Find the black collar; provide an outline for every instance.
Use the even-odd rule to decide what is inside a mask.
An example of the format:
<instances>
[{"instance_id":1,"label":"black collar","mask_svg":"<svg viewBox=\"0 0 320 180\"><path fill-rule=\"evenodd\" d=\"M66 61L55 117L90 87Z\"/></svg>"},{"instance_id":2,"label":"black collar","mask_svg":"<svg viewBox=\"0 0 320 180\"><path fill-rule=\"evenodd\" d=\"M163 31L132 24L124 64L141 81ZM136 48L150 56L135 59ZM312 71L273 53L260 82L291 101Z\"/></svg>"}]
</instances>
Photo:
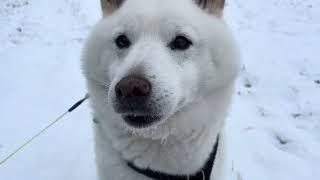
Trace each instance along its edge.
<instances>
[{"instance_id":1,"label":"black collar","mask_svg":"<svg viewBox=\"0 0 320 180\"><path fill-rule=\"evenodd\" d=\"M137 172L144 175L145 176L155 180L210 180L210 178L215 159L217 152L219 140L219 134L217 137L216 143L215 143L212 151L207 161L201 169L196 173L188 176L189 175L173 175L160 172L151 170L152 169L141 169L135 166L133 163L129 162L128 161L128 166Z\"/></svg>"}]
</instances>

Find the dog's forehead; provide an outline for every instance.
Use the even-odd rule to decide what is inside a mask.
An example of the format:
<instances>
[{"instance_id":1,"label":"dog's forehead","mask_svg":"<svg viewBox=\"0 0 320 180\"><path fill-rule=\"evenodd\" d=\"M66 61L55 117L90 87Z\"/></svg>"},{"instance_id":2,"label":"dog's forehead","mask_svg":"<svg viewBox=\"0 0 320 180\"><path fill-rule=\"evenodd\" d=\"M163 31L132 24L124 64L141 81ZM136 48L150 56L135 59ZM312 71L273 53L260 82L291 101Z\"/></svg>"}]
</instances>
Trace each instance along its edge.
<instances>
[{"instance_id":1,"label":"dog's forehead","mask_svg":"<svg viewBox=\"0 0 320 180\"><path fill-rule=\"evenodd\" d=\"M169 17L184 17L186 18L190 16L191 17L190 12L192 12L194 17L198 14L197 13L191 11L196 11L200 12L200 10L195 5L193 1L191 0L160 0L162 1L156 0L126 0L122 8L118 9L120 14L125 14L129 16L138 16L143 18L154 19L159 19Z\"/></svg>"},{"instance_id":2,"label":"dog's forehead","mask_svg":"<svg viewBox=\"0 0 320 180\"><path fill-rule=\"evenodd\" d=\"M146 33L149 32L156 36L158 31L165 37L171 37L173 33L179 33L190 34L196 32L197 27L201 27L202 22L206 20L202 15L206 15L198 6L194 4L193 0L126 0L118 10L112 15L112 19L115 20L114 26L122 27L119 31L140 32L138 31ZM200 18L203 21L199 21Z\"/></svg>"}]
</instances>

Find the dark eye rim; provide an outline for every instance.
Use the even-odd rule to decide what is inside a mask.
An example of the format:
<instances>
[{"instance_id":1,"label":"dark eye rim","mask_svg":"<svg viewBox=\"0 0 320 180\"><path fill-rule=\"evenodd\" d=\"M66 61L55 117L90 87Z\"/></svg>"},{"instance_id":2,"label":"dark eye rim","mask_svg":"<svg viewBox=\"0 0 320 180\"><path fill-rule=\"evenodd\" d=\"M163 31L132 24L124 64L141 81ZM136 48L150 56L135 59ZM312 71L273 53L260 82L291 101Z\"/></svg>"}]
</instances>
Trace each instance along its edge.
<instances>
[{"instance_id":1,"label":"dark eye rim","mask_svg":"<svg viewBox=\"0 0 320 180\"><path fill-rule=\"evenodd\" d=\"M114 40L115 45L120 49L126 49L130 47L131 46L131 42L127 35L124 33L120 33L122 34L118 34ZM122 38L124 39L121 39Z\"/></svg>"},{"instance_id":2,"label":"dark eye rim","mask_svg":"<svg viewBox=\"0 0 320 180\"><path fill-rule=\"evenodd\" d=\"M168 48L169 46L171 50L176 51L184 51L189 49L193 44L192 40L186 35L182 34L177 34L179 35L176 35L173 39L168 45ZM185 46L181 47L177 47L175 43L176 43L178 39L179 39L181 38L186 41L186 42Z\"/></svg>"}]
</instances>

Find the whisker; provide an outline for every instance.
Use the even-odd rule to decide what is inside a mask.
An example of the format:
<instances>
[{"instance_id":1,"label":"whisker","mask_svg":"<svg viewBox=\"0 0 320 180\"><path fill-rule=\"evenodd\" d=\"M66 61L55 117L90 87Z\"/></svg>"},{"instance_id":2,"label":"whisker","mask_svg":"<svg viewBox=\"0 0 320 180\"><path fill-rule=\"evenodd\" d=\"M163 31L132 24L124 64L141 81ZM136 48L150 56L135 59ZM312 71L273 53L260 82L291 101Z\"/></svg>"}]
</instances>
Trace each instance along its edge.
<instances>
[{"instance_id":1,"label":"whisker","mask_svg":"<svg viewBox=\"0 0 320 180\"><path fill-rule=\"evenodd\" d=\"M89 79L99 84L100 85L104 86L102 87L110 88L110 83L103 81L101 81L91 77L89 77Z\"/></svg>"}]
</instances>

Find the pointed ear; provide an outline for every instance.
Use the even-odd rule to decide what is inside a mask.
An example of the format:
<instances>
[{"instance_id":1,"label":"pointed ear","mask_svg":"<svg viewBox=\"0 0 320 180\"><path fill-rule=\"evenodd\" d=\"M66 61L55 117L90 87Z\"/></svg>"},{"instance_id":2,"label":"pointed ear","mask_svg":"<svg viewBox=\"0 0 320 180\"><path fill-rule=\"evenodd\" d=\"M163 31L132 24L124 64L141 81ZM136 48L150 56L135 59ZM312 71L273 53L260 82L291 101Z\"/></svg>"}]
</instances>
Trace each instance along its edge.
<instances>
[{"instance_id":1,"label":"pointed ear","mask_svg":"<svg viewBox=\"0 0 320 180\"><path fill-rule=\"evenodd\" d=\"M225 4L225 0L194 0L195 3L201 8L210 14L212 14L218 17L221 17L223 15L223 11Z\"/></svg>"},{"instance_id":2,"label":"pointed ear","mask_svg":"<svg viewBox=\"0 0 320 180\"><path fill-rule=\"evenodd\" d=\"M103 12L103 16L109 15L110 14L120 7L124 0L100 0L101 4L102 12Z\"/></svg>"}]
</instances>

